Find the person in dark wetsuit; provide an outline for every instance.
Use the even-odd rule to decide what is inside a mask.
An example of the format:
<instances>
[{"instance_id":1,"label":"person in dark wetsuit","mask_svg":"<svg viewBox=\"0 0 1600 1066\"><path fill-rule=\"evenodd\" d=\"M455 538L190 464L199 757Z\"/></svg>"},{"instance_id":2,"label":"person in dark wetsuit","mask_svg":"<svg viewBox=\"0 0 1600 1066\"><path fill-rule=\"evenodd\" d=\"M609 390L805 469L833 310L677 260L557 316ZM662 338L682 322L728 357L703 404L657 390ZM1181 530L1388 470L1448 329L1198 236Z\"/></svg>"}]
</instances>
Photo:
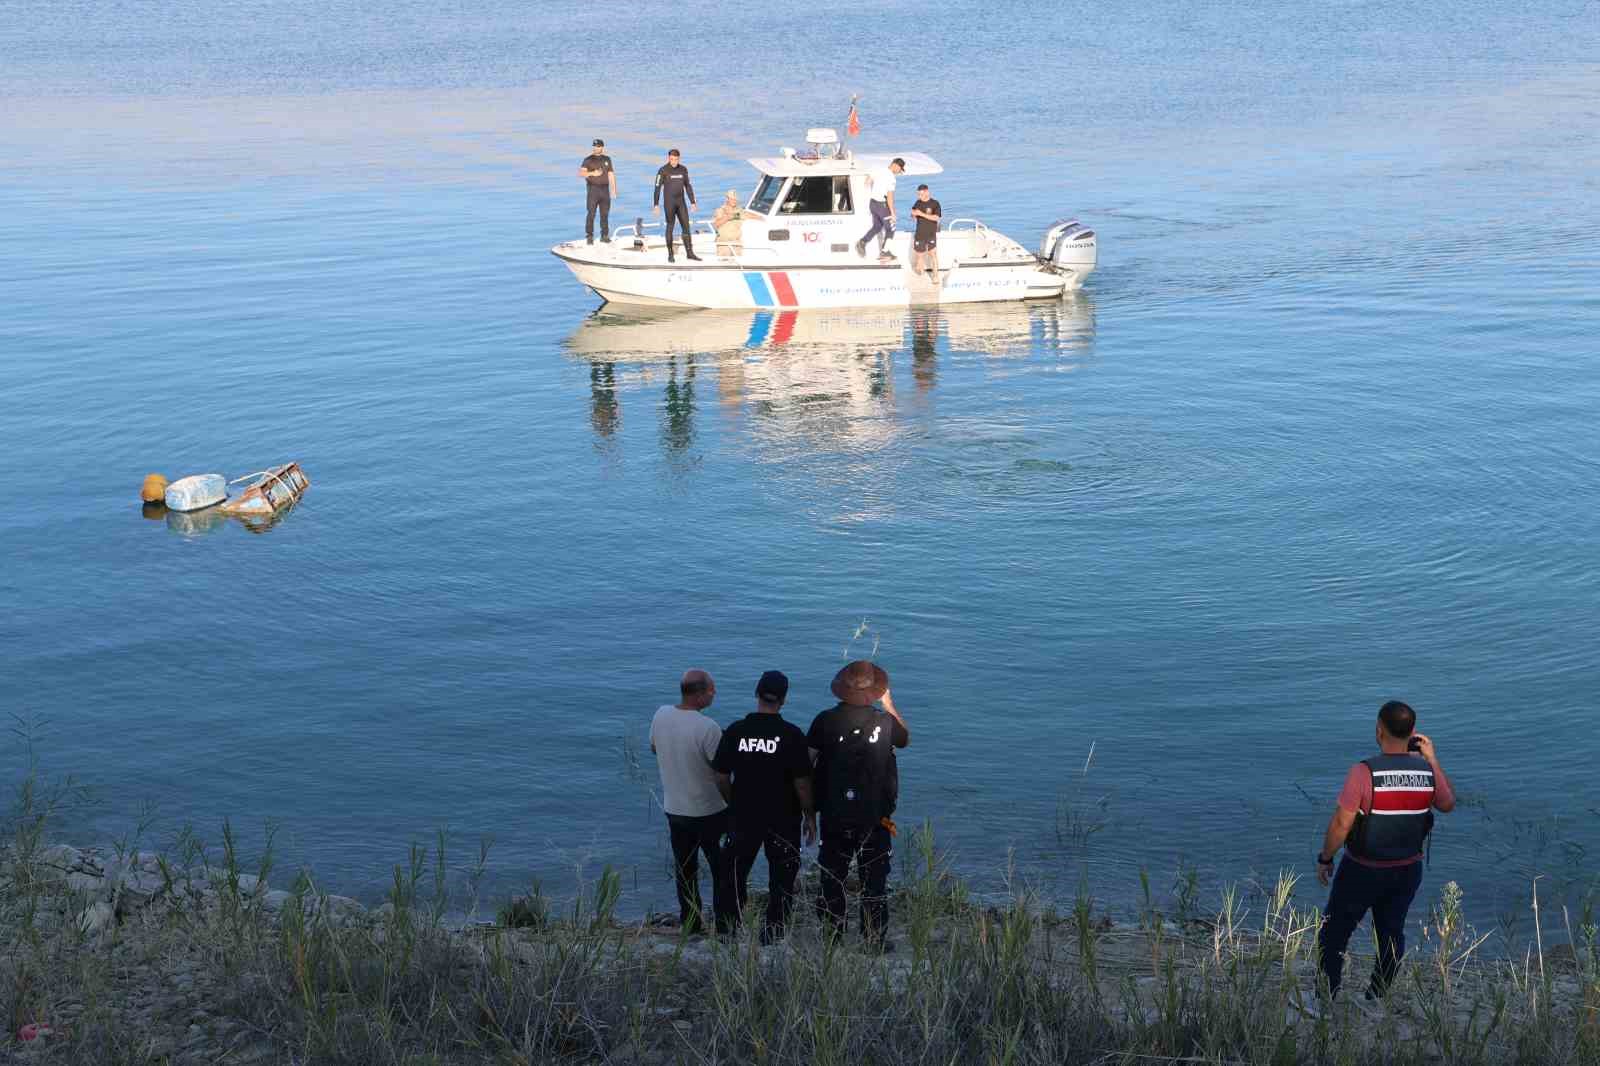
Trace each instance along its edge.
<instances>
[{"instance_id":1,"label":"person in dark wetsuit","mask_svg":"<svg viewBox=\"0 0 1600 1066\"><path fill-rule=\"evenodd\" d=\"M588 244L594 244L594 222L597 209L600 217L602 242L609 242L609 210L616 193L615 175L612 160L605 153L604 140L597 138L592 141L592 153L581 162L578 175L585 180L586 194L586 239Z\"/></svg>"},{"instance_id":2,"label":"person in dark wetsuit","mask_svg":"<svg viewBox=\"0 0 1600 1066\"><path fill-rule=\"evenodd\" d=\"M686 258L699 261L692 248L689 212L697 206L688 170L681 163L679 149L669 150L667 163L657 171L653 199L653 210L665 212L665 236L669 263L675 261L673 241L674 221L680 225Z\"/></svg>"}]
</instances>

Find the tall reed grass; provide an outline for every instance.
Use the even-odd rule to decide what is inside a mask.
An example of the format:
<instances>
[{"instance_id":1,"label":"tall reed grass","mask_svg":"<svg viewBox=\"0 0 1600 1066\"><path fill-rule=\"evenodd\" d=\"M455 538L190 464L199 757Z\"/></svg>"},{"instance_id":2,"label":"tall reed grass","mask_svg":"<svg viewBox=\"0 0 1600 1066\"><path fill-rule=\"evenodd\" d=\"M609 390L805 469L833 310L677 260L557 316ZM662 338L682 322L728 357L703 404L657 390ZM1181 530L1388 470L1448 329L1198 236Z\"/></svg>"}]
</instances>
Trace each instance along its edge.
<instances>
[{"instance_id":1,"label":"tall reed grass","mask_svg":"<svg viewBox=\"0 0 1600 1066\"><path fill-rule=\"evenodd\" d=\"M453 926L446 916L476 913L487 846L458 871L444 835L395 864L384 907L350 920L308 872L297 875L289 899L269 908L254 880L274 870L271 841L248 867L226 822L215 849L188 833L161 867L169 885L203 877L211 894L148 908L91 937L77 920L85 905L49 866L45 841L54 815L71 790L42 788L31 773L20 786L0 857L0 1003L9 1036L31 1021L57 1027L28 1061L91 1063L267 1062L333 1064L735 1063L900 1066L1196 1062L1262 1064L1573 1064L1600 1062L1600 962L1594 900L1560 919L1561 953L1539 939L1521 956L1493 955L1462 919L1460 890L1447 885L1388 1002L1323 1004L1315 969L1316 910L1297 901L1297 880L1285 873L1257 897L1229 889L1203 910L1189 874L1178 872L1173 907L1158 906L1148 880L1137 925L1110 923L1084 885L1069 907L1057 910L1010 874L1004 900L978 900L952 871L929 825L912 832L892 902L894 953L865 952L855 939L826 937L802 905L788 939L770 948L757 943L759 893L738 937L688 938L617 920L623 880L609 868L564 904L533 891L503 906L494 924ZM1530 922L1545 929L1534 897Z\"/></svg>"}]
</instances>

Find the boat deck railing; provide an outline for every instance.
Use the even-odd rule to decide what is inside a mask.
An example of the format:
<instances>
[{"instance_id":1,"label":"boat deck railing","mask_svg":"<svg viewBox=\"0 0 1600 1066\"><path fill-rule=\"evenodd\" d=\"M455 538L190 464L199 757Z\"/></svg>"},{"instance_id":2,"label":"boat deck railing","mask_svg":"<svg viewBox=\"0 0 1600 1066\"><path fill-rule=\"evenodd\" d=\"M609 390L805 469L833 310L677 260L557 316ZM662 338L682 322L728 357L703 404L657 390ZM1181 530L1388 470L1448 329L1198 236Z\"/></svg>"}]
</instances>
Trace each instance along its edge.
<instances>
[{"instance_id":1,"label":"boat deck railing","mask_svg":"<svg viewBox=\"0 0 1600 1066\"><path fill-rule=\"evenodd\" d=\"M640 238L659 237L664 240L665 223L660 221L629 223L613 228L612 233L613 244L623 237ZM691 219L690 228L691 237L705 236L715 240L716 234L715 227L706 219Z\"/></svg>"},{"instance_id":2,"label":"boat deck railing","mask_svg":"<svg viewBox=\"0 0 1600 1066\"><path fill-rule=\"evenodd\" d=\"M974 218L957 218L944 224L944 233L947 237L958 238L970 238L972 245L972 258L985 258L988 254L991 230L984 223Z\"/></svg>"}]
</instances>

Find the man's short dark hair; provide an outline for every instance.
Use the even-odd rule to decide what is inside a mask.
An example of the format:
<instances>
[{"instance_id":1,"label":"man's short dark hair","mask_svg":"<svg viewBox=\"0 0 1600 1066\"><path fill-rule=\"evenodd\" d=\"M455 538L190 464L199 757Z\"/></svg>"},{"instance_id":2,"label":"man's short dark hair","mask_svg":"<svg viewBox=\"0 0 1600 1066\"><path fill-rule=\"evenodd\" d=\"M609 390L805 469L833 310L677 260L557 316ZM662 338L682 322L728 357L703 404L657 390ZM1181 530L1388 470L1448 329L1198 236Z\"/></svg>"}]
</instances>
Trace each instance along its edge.
<instances>
[{"instance_id":1,"label":"man's short dark hair","mask_svg":"<svg viewBox=\"0 0 1600 1066\"><path fill-rule=\"evenodd\" d=\"M677 148L673 148L669 150L668 155L672 156L676 155L681 157L681 152Z\"/></svg>"},{"instance_id":2,"label":"man's short dark hair","mask_svg":"<svg viewBox=\"0 0 1600 1066\"><path fill-rule=\"evenodd\" d=\"M891 165L899 165L904 169L906 166L905 159L898 157L896 157L891 160Z\"/></svg>"},{"instance_id":3,"label":"man's short dark hair","mask_svg":"<svg viewBox=\"0 0 1600 1066\"><path fill-rule=\"evenodd\" d=\"M758 699L770 703L781 703L785 700L789 686L789 681L786 675L779 671L765 671L758 681L755 692Z\"/></svg>"},{"instance_id":4,"label":"man's short dark hair","mask_svg":"<svg viewBox=\"0 0 1600 1066\"><path fill-rule=\"evenodd\" d=\"M1416 717L1414 710L1406 703L1396 700L1387 701L1380 709L1379 717L1386 732L1397 740L1410 737L1415 729Z\"/></svg>"},{"instance_id":5,"label":"man's short dark hair","mask_svg":"<svg viewBox=\"0 0 1600 1066\"><path fill-rule=\"evenodd\" d=\"M924 191L929 190L929 186L926 184L919 184L917 187L917 191Z\"/></svg>"},{"instance_id":6,"label":"man's short dark hair","mask_svg":"<svg viewBox=\"0 0 1600 1066\"><path fill-rule=\"evenodd\" d=\"M709 691L710 683L706 676L702 675L693 679L683 679L680 683L681 695L686 699L705 695Z\"/></svg>"}]
</instances>

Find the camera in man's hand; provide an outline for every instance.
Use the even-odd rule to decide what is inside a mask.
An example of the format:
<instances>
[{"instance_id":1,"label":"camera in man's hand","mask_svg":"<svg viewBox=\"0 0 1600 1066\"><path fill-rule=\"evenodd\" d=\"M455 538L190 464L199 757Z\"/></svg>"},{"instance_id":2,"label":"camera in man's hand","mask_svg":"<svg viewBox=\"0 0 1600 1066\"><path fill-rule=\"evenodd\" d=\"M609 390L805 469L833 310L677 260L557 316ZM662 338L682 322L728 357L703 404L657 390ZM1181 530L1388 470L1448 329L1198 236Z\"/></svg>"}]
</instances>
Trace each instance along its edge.
<instances>
[{"instance_id":1,"label":"camera in man's hand","mask_svg":"<svg viewBox=\"0 0 1600 1066\"><path fill-rule=\"evenodd\" d=\"M1421 749L1421 741L1415 737L1408 739L1407 751L1414 753L1420 753Z\"/></svg>"}]
</instances>

